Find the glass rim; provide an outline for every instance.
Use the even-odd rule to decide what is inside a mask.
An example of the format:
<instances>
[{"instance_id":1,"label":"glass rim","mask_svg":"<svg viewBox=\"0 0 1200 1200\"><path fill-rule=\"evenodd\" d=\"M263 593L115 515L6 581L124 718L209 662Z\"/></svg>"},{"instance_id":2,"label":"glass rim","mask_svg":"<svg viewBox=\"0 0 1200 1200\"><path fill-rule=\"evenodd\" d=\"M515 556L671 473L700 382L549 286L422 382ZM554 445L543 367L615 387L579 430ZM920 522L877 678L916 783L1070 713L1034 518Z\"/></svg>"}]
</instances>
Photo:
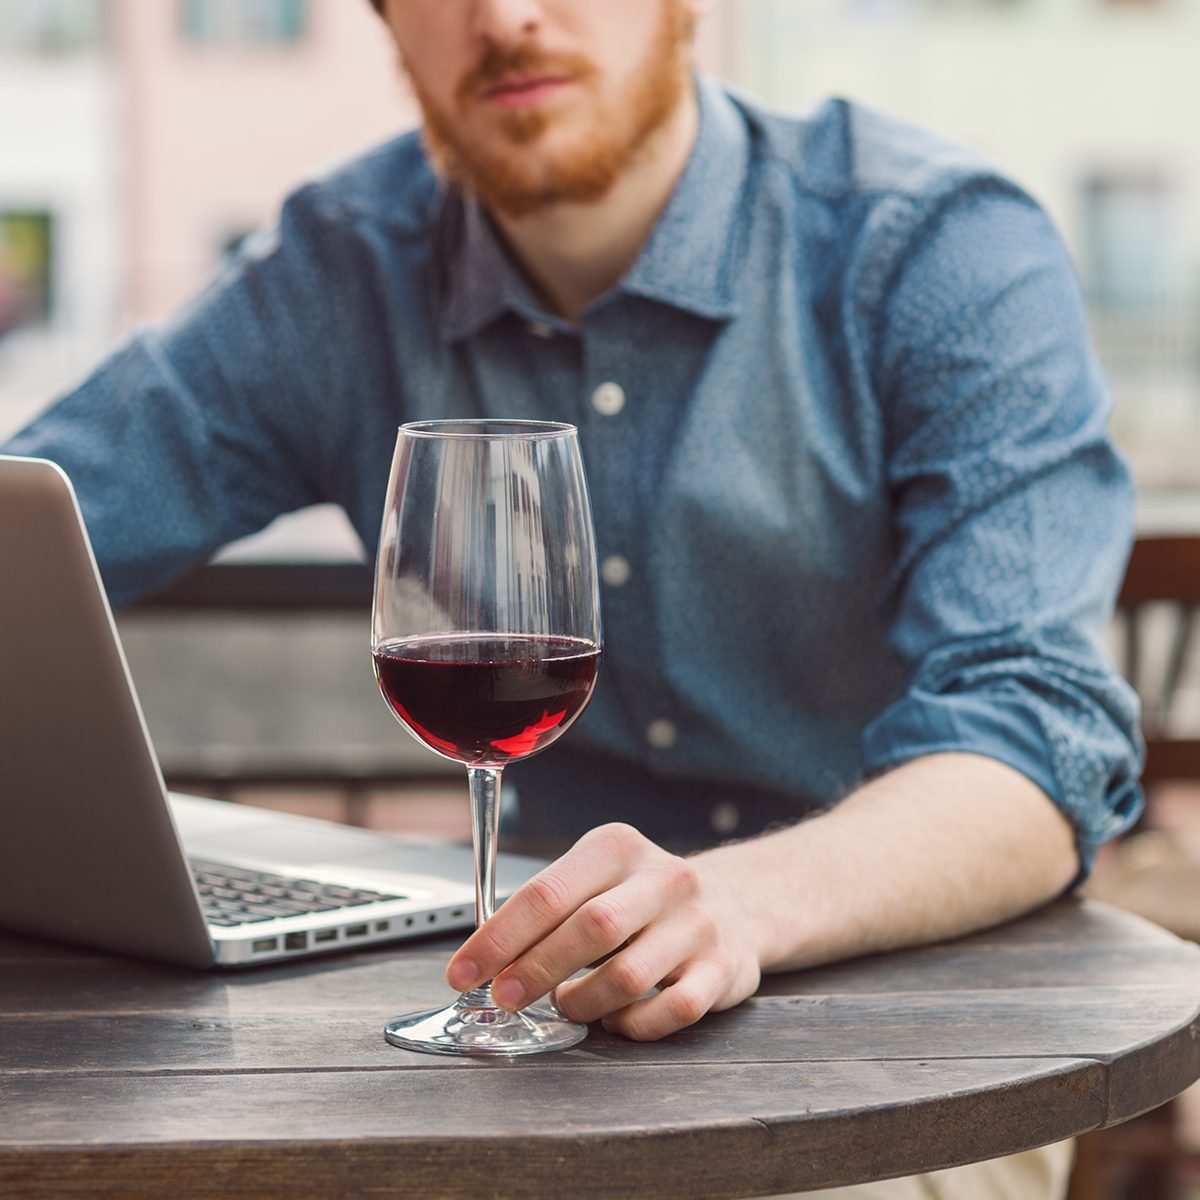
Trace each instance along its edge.
<instances>
[{"instance_id":1,"label":"glass rim","mask_svg":"<svg viewBox=\"0 0 1200 1200\"><path fill-rule=\"evenodd\" d=\"M500 437L514 439L531 440L575 436L578 431L576 425L561 422L500 418L463 418L408 422L398 426L398 435L421 437L469 440L481 440Z\"/></svg>"}]
</instances>

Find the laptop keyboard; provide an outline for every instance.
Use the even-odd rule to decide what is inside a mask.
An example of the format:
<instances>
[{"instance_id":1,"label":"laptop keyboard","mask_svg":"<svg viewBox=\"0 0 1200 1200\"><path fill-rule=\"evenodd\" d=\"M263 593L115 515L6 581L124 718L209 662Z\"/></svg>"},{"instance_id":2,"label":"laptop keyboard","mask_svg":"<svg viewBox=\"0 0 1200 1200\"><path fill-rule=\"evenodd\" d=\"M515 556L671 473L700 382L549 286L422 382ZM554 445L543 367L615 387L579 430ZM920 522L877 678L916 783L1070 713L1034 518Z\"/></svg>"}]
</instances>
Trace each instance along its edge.
<instances>
[{"instance_id":1,"label":"laptop keyboard","mask_svg":"<svg viewBox=\"0 0 1200 1200\"><path fill-rule=\"evenodd\" d=\"M314 880L284 876L200 860L191 859L190 865L197 883L205 919L209 924L226 927L309 913L330 911L379 902L407 898L401 895L329 884Z\"/></svg>"}]
</instances>

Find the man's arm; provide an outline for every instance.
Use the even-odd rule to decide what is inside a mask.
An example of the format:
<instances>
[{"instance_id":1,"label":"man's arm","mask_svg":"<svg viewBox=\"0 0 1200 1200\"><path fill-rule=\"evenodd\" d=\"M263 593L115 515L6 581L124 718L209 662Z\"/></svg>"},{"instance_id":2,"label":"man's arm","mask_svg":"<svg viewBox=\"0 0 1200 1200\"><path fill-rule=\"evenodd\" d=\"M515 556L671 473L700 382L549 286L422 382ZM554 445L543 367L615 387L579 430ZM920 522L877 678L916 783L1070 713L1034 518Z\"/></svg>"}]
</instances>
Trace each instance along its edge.
<instances>
[{"instance_id":1,"label":"man's arm","mask_svg":"<svg viewBox=\"0 0 1200 1200\"><path fill-rule=\"evenodd\" d=\"M711 875L717 886L729 885L743 900L749 926L758 931L757 956L764 971L804 967L855 955L948 938L1015 917L1061 894L1075 878L1079 867L1072 827L1044 793L1024 776L1002 763L973 754L947 753L914 760L868 783L821 817L765 838L719 848L697 857L694 865L703 878Z\"/></svg>"},{"instance_id":2,"label":"man's arm","mask_svg":"<svg viewBox=\"0 0 1200 1200\"><path fill-rule=\"evenodd\" d=\"M50 458L66 470L75 486L111 603L117 608L150 591L225 544L262 528L277 516L328 499L326 459L335 459L332 431L339 414L349 409L364 372L363 355L346 346L347 331L361 328L332 266L345 238L312 200L312 187L287 203L278 233L256 238L193 300L159 328L139 329L83 382L0 448L1 453Z\"/></svg>"},{"instance_id":3,"label":"man's arm","mask_svg":"<svg viewBox=\"0 0 1200 1200\"><path fill-rule=\"evenodd\" d=\"M1014 916L1050 899L1085 874L1097 846L1133 822L1139 808L1135 702L1103 653L1101 638L1128 548L1132 508L1129 481L1105 434L1106 400L1088 348L1078 287L1053 229L1032 203L1007 186L986 182L931 206L899 205L916 223L905 238L884 222L885 242L910 247L894 270L863 273L885 290L860 296L847 335L872 344L896 542L896 566L884 605L893 650L907 672L906 686L863 731L863 786L826 815L755 841L717 849L684 863L620 826L594 831L512 900L454 957L450 982L463 987L498 973L498 999L506 1006L528 1001L603 954L617 952L590 976L559 987L560 1002L577 1019L598 1019L636 1038L656 1038L750 995L761 970L803 965L951 936ZM657 983L660 995L635 1000Z\"/></svg>"},{"instance_id":4,"label":"man's arm","mask_svg":"<svg viewBox=\"0 0 1200 1200\"><path fill-rule=\"evenodd\" d=\"M732 1007L755 991L762 971L804 967L865 953L952 937L1014 917L1057 896L1079 870L1072 828L1045 794L1015 769L973 754L942 754L914 760L865 785L828 813L791 828L709 851L688 860L670 855L627 826L606 826L594 831L517 892L454 956L447 971L451 984L464 990L495 976L497 1001L514 1009L556 987L559 1006L577 1021L603 1020L605 1027L637 1040L655 1040L694 1022L707 1011ZM609 954L613 955L584 979L561 982L575 972Z\"/></svg>"}]
</instances>

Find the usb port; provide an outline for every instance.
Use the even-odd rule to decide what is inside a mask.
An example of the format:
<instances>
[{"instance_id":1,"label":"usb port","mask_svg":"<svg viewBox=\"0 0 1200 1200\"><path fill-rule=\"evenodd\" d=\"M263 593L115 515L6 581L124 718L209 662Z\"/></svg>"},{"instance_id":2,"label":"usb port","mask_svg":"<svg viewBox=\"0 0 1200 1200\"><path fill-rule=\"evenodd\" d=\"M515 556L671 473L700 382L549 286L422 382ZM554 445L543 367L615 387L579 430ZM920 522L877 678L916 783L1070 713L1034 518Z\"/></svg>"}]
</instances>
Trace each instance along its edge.
<instances>
[{"instance_id":1,"label":"usb port","mask_svg":"<svg viewBox=\"0 0 1200 1200\"><path fill-rule=\"evenodd\" d=\"M346 938L353 938L366 936L368 931L368 926L364 924L347 927L344 931Z\"/></svg>"},{"instance_id":2,"label":"usb port","mask_svg":"<svg viewBox=\"0 0 1200 1200\"><path fill-rule=\"evenodd\" d=\"M293 932L285 935L284 945L286 950L300 950L307 948L307 934L304 932Z\"/></svg>"},{"instance_id":3,"label":"usb port","mask_svg":"<svg viewBox=\"0 0 1200 1200\"><path fill-rule=\"evenodd\" d=\"M267 952L278 948L278 938L264 938L253 941L251 948L253 953Z\"/></svg>"},{"instance_id":4,"label":"usb port","mask_svg":"<svg viewBox=\"0 0 1200 1200\"><path fill-rule=\"evenodd\" d=\"M327 929L314 932L313 939L313 943L326 943L336 941L338 931L335 929Z\"/></svg>"}]
</instances>

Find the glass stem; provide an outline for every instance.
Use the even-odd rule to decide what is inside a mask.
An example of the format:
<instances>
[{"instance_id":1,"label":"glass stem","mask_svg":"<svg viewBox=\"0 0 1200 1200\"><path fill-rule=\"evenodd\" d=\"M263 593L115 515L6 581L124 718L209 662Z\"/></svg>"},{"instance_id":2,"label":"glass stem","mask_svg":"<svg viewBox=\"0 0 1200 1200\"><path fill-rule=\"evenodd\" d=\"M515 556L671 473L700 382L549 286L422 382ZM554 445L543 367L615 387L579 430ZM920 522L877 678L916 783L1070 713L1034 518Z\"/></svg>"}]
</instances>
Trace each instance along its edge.
<instances>
[{"instance_id":1,"label":"glass stem","mask_svg":"<svg viewBox=\"0 0 1200 1200\"><path fill-rule=\"evenodd\" d=\"M495 875L500 805L501 767L468 767L475 876L476 928L482 926L495 912ZM490 980L468 994L467 999L475 1006L488 1006L492 1005Z\"/></svg>"}]
</instances>

